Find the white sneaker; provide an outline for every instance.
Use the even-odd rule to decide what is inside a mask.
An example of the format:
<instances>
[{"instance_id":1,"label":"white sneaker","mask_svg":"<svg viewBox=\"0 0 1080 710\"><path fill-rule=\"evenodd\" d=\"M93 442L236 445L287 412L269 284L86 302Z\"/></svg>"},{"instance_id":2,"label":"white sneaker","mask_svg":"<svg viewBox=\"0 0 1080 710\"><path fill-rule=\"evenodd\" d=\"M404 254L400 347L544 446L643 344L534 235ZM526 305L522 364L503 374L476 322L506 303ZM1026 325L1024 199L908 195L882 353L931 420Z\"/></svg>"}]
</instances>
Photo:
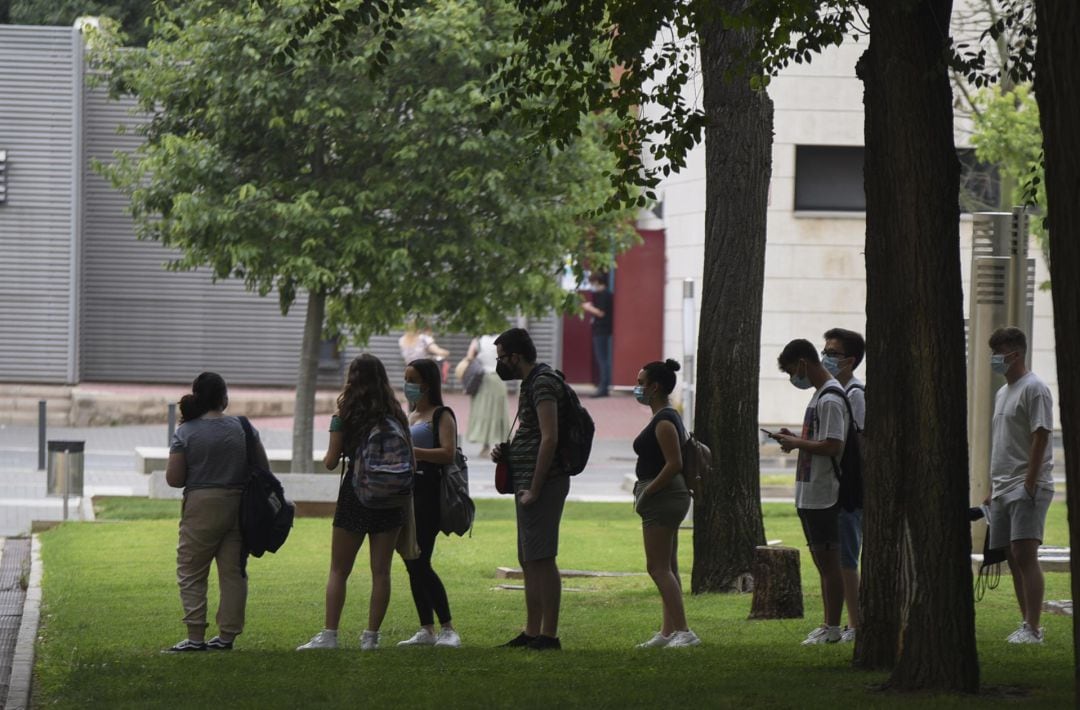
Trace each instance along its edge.
<instances>
[{"instance_id":1,"label":"white sneaker","mask_svg":"<svg viewBox=\"0 0 1080 710\"><path fill-rule=\"evenodd\" d=\"M840 642L843 643L851 643L855 641L856 637L856 629L851 628L845 626L841 633Z\"/></svg>"},{"instance_id":2,"label":"white sneaker","mask_svg":"<svg viewBox=\"0 0 1080 710\"><path fill-rule=\"evenodd\" d=\"M434 642L434 646L457 648L461 646L461 639L458 633L453 629L441 628Z\"/></svg>"},{"instance_id":3,"label":"white sneaker","mask_svg":"<svg viewBox=\"0 0 1080 710\"><path fill-rule=\"evenodd\" d=\"M436 635L422 626L414 635L408 639L398 642L397 646L417 646L432 645L436 644Z\"/></svg>"},{"instance_id":4,"label":"white sneaker","mask_svg":"<svg viewBox=\"0 0 1080 710\"><path fill-rule=\"evenodd\" d=\"M836 643L841 640L841 631L839 626L829 626L825 627L820 627L809 635L802 643L802 645L815 645Z\"/></svg>"},{"instance_id":5,"label":"white sneaker","mask_svg":"<svg viewBox=\"0 0 1080 710\"><path fill-rule=\"evenodd\" d=\"M1013 643L1016 638L1027 631L1029 627L1026 621L1021 621L1017 629L1010 634L1006 639L1006 642Z\"/></svg>"},{"instance_id":6,"label":"white sneaker","mask_svg":"<svg viewBox=\"0 0 1080 710\"><path fill-rule=\"evenodd\" d=\"M1025 627L1009 638L1009 643L1018 644L1042 644L1044 641L1043 627L1036 630L1032 629L1029 625L1025 624Z\"/></svg>"},{"instance_id":7,"label":"white sneaker","mask_svg":"<svg viewBox=\"0 0 1080 710\"><path fill-rule=\"evenodd\" d=\"M361 651L372 651L378 649L381 635L379 632L375 631L366 630L361 633L360 646Z\"/></svg>"},{"instance_id":8,"label":"white sneaker","mask_svg":"<svg viewBox=\"0 0 1080 710\"><path fill-rule=\"evenodd\" d=\"M637 648L652 648L665 647L671 642L675 635L674 633L668 636L664 636L659 630L652 638L645 642L636 645Z\"/></svg>"},{"instance_id":9,"label":"white sneaker","mask_svg":"<svg viewBox=\"0 0 1080 710\"><path fill-rule=\"evenodd\" d=\"M675 631L664 648L686 647L699 645L701 642L700 638L690 629L683 631Z\"/></svg>"},{"instance_id":10,"label":"white sneaker","mask_svg":"<svg viewBox=\"0 0 1080 710\"><path fill-rule=\"evenodd\" d=\"M325 649L334 649L338 647L337 631L323 630L318 633L308 642L296 648L296 650Z\"/></svg>"}]
</instances>

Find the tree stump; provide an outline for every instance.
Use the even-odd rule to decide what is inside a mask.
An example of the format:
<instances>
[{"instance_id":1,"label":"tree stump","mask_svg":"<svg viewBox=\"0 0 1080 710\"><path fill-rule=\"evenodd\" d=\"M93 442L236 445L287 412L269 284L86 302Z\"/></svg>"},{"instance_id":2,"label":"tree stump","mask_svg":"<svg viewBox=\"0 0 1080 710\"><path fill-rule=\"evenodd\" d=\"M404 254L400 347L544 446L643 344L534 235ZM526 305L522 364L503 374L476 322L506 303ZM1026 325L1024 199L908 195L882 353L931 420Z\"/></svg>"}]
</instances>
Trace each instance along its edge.
<instances>
[{"instance_id":1,"label":"tree stump","mask_svg":"<svg viewBox=\"0 0 1080 710\"><path fill-rule=\"evenodd\" d=\"M773 546L756 546L752 569L754 585L750 619L802 618L804 614L799 558L799 552L796 548Z\"/></svg>"}]
</instances>

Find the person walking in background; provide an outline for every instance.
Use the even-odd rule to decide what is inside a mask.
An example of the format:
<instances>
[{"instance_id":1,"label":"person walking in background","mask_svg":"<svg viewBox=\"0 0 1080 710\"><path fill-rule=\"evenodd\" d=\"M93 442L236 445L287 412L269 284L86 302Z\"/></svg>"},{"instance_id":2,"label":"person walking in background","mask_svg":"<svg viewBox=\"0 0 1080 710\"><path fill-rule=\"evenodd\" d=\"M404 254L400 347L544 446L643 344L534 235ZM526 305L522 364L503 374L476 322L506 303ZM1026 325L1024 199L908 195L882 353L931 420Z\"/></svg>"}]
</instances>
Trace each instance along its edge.
<instances>
[{"instance_id":1,"label":"person walking in background","mask_svg":"<svg viewBox=\"0 0 1080 710\"><path fill-rule=\"evenodd\" d=\"M841 459L848 427L847 407L839 384L820 363L816 348L804 338L788 342L778 358L779 368L789 376L792 385L801 390L816 389L805 411L801 435L797 436L784 427L773 436L785 452L799 450L796 467L795 502L811 554L820 577L825 623L811 632L802 643L808 645L839 642L841 638L840 620L843 604L843 581L840 565L839 538L839 482L833 467L833 459Z\"/></svg>"},{"instance_id":2,"label":"person walking in background","mask_svg":"<svg viewBox=\"0 0 1080 710\"><path fill-rule=\"evenodd\" d=\"M171 652L230 650L244 626L247 594L247 579L239 517L242 494L249 474L245 429L239 418L223 415L228 403L227 385L217 373L203 372L194 379L191 392L180 400L181 424L174 433L166 470L166 481L170 486L184 489L177 552L177 577L188 637L167 650ZM220 634L205 642L207 622L207 584L211 562L217 564L220 598L216 619ZM253 427L259 465L269 469L265 451Z\"/></svg>"},{"instance_id":3,"label":"person walking in background","mask_svg":"<svg viewBox=\"0 0 1080 710\"><path fill-rule=\"evenodd\" d=\"M489 455L492 446L504 441L509 432L510 423L508 413L506 383L497 375L497 349L495 344L496 336L490 335L483 335L471 341L467 356L468 360L478 359L484 368L484 375L479 388L473 396L469 413L467 438L471 442L481 444L480 457Z\"/></svg>"},{"instance_id":4,"label":"person walking in background","mask_svg":"<svg viewBox=\"0 0 1080 710\"><path fill-rule=\"evenodd\" d=\"M588 278L593 291L591 302L587 301L582 306L584 311L592 316L591 324L593 353L597 366L598 379L597 388L592 397L608 397L611 384L613 316L613 295L608 289L608 274L601 272L592 272Z\"/></svg>"},{"instance_id":5,"label":"person walking in background","mask_svg":"<svg viewBox=\"0 0 1080 710\"><path fill-rule=\"evenodd\" d=\"M346 597L347 583L358 552L365 538L369 541L370 566L372 577L367 626L360 638L360 650L376 650L379 645L381 624L388 607L391 589L391 563L399 532L405 522L405 511L403 507L373 508L363 505L357 496L352 478L353 453L363 446L366 461L368 447L378 447L380 457L386 460L412 462L411 440L408 433L409 423L391 387L383 363L373 355L363 353L350 364L344 388L337 400L337 413L331 418L329 446L323 462L329 470L336 470L344 455L348 472L342 479L333 520L330 570L326 587L325 612L325 628L297 650L337 648L339 624Z\"/></svg>"},{"instance_id":6,"label":"person walking in background","mask_svg":"<svg viewBox=\"0 0 1080 710\"><path fill-rule=\"evenodd\" d=\"M833 328L824 333L825 345L822 355L822 365L843 387L851 407L851 411L859 430L863 432L865 421L865 386L861 380L854 376L853 372L862 362L865 351L865 342L861 334L840 328ZM838 516L840 543L840 560L844 600L848 613L848 623L841 633L841 642L854 642L859 623L859 563L862 535L862 500L850 501L841 500Z\"/></svg>"},{"instance_id":7,"label":"person walking in background","mask_svg":"<svg viewBox=\"0 0 1080 710\"><path fill-rule=\"evenodd\" d=\"M450 608L445 587L430 563L440 528L440 496L443 465L453 462L456 450L457 434L456 420L452 410L443 405L439 370L434 362L428 359L419 359L410 362L405 371L404 392L410 408L409 421L417 472L413 493L417 542L421 552L418 558L406 561L412 595L419 616L420 628L410 639L399 642L399 646L433 645L459 648L461 640L452 623ZM442 629L436 634L434 628L436 614Z\"/></svg>"},{"instance_id":8,"label":"person walking in background","mask_svg":"<svg viewBox=\"0 0 1080 710\"><path fill-rule=\"evenodd\" d=\"M441 347L436 343L430 328L426 327L421 330L414 321L400 338L398 342L402 357L406 366L411 362L418 359L433 359L438 363L442 380L446 380L449 368L449 362L446 358L450 355L449 351Z\"/></svg>"},{"instance_id":9,"label":"person walking in background","mask_svg":"<svg viewBox=\"0 0 1080 710\"><path fill-rule=\"evenodd\" d=\"M1038 558L1038 549L1042 542L1046 516L1054 494L1052 449L1050 439L1053 426L1053 396L1044 381L1028 369L1025 362L1027 346L1025 333L1016 327L997 328L989 340L992 370L1005 377L1006 383L995 394L990 471L992 487L989 520L990 548L1005 551L1022 617L1021 625L1006 641L1016 644L1042 644L1044 639L1043 629L1039 625L1044 593L1044 577Z\"/></svg>"},{"instance_id":10,"label":"person walking in background","mask_svg":"<svg viewBox=\"0 0 1080 710\"><path fill-rule=\"evenodd\" d=\"M632 443L638 457L635 472L638 479L634 487L635 510L641 518L647 570L660 592L663 610L661 628L650 640L639 644L639 648L666 647L670 648L699 645L700 640L687 624L683 603L681 579L678 570L678 531L690 507L690 494L682 473L682 442L688 438L681 418L669 401L680 365L669 358L664 362L650 362L639 371L634 396L639 403L650 407L653 417Z\"/></svg>"},{"instance_id":11,"label":"person walking in background","mask_svg":"<svg viewBox=\"0 0 1080 710\"><path fill-rule=\"evenodd\" d=\"M561 518L571 482L556 460L559 431L559 411L567 396L561 378L546 364L536 362L536 348L527 331L519 327L504 331L496 340L498 373L503 380L522 379L518 405L519 427L509 445L501 444L492 449L492 459L497 464L505 459L509 465L515 492L518 558L524 574L526 622L522 632L502 646L507 647L525 647L535 650L561 650L558 627L561 598L561 577L556 563Z\"/></svg>"}]
</instances>

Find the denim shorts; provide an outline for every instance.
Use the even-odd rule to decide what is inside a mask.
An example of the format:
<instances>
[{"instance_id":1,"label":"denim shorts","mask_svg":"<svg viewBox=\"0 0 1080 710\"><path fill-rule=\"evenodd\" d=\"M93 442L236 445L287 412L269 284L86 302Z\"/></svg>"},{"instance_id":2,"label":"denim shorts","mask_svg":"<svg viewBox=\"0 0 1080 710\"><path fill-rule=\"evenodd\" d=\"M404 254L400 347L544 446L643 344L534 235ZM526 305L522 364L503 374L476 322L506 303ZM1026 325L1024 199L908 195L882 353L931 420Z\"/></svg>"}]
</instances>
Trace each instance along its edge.
<instances>
[{"instance_id":1,"label":"denim shorts","mask_svg":"<svg viewBox=\"0 0 1080 710\"><path fill-rule=\"evenodd\" d=\"M840 560L842 569L858 569L862 536L862 509L858 508L853 511L848 511L841 508L838 521L840 549Z\"/></svg>"},{"instance_id":2,"label":"denim shorts","mask_svg":"<svg viewBox=\"0 0 1080 710\"><path fill-rule=\"evenodd\" d=\"M837 549L839 545L839 534L838 515L840 508L838 503L828 508L820 509L797 509L808 545L811 549L828 550Z\"/></svg>"},{"instance_id":3,"label":"denim shorts","mask_svg":"<svg viewBox=\"0 0 1080 710\"><path fill-rule=\"evenodd\" d=\"M1034 539L1042 543L1046 516L1054 494L1052 490L1037 487L1034 499L1025 490L1014 495L1012 491L991 500L989 525L990 541L990 549L998 549L1006 547L1012 542L1027 539Z\"/></svg>"}]
</instances>

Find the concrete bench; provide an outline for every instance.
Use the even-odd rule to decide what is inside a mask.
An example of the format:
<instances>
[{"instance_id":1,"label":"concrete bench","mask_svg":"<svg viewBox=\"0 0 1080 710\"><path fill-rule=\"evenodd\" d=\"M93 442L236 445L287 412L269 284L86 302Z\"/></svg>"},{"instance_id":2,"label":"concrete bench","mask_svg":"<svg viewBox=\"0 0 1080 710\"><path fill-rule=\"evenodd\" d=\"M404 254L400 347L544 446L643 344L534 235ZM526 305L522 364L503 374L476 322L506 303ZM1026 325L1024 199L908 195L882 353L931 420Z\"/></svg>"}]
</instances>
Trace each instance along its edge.
<instances>
[{"instance_id":1,"label":"concrete bench","mask_svg":"<svg viewBox=\"0 0 1080 710\"><path fill-rule=\"evenodd\" d=\"M136 446L135 450L136 458L136 470L144 474L149 474L155 471L162 471L166 468L169 452L168 447ZM270 449L266 451L269 461L271 471L276 474L289 473L291 468L292 452L288 449ZM313 460L308 470L320 473L324 471L328 473L335 473L326 470L321 457Z\"/></svg>"},{"instance_id":2,"label":"concrete bench","mask_svg":"<svg viewBox=\"0 0 1080 710\"><path fill-rule=\"evenodd\" d=\"M306 473L300 474L282 473L277 475L283 486L287 498L295 503L297 515L303 517L325 517L333 514L340 485L339 475L329 473ZM166 482L164 470L150 472L149 487L149 497L153 499L169 499L178 500L182 498L183 489L170 487Z\"/></svg>"}]
</instances>

